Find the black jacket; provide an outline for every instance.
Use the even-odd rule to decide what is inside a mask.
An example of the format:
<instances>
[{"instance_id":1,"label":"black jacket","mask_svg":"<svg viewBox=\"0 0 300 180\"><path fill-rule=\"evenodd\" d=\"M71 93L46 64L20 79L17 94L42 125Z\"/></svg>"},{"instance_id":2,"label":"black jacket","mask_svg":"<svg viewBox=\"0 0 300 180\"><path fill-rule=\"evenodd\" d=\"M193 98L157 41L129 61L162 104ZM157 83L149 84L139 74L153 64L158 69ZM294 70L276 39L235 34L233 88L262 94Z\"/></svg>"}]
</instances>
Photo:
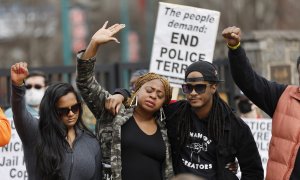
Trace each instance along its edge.
<instances>
[{"instance_id":1,"label":"black jacket","mask_svg":"<svg viewBox=\"0 0 300 180\"><path fill-rule=\"evenodd\" d=\"M242 174L242 180L259 180L264 178L264 174L263 170L260 156L257 147L250 129L244 121L237 117L232 113L226 115L224 136L217 144L216 152L217 156L217 175L219 180L231 180L238 179L237 176L226 168L225 167L227 163L236 161L235 160L236 157L239 163ZM176 134L177 129L178 109L182 109L183 105L189 102L185 100L181 100L176 102L169 105L165 108L165 112L167 117L167 126L169 138L171 144L173 163L173 167L176 174L180 173L177 168L178 158L178 150L179 138ZM190 112L184 112L187 113L192 113Z\"/></svg>"},{"instance_id":2,"label":"black jacket","mask_svg":"<svg viewBox=\"0 0 300 180\"><path fill-rule=\"evenodd\" d=\"M288 85L281 84L268 80L261 76L256 73L252 68L248 58L247 57L244 49L241 46L235 50L229 50L228 54L231 72L234 80L237 85L250 100L271 117L273 117L273 115L280 97ZM300 164L300 150L298 150L297 156L294 168L291 175L291 179L299 179L300 175L300 170L299 172Z\"/></svg>"}]
</instances>

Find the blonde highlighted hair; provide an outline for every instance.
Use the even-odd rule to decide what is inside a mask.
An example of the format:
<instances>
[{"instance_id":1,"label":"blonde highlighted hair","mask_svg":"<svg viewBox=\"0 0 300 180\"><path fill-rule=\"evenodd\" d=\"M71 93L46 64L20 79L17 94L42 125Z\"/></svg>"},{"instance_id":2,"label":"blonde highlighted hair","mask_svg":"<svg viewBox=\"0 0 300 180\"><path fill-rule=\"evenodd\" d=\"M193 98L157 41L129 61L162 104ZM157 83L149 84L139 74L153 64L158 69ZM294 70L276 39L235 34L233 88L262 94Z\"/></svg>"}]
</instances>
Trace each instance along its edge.
<instances>
[{"instance_id":1,"label":"blonde highlighted hair","mask_svg":"<svg viewBox=\"0 0 300 180\"><path fill-rule=\"evenodd\" d=\"M145 83L150 81L153 80L158 79L162 82L164 89L165 93L165 99L164 104L168 104L170 102L172 95L171 88L169 82L166 78L155 73L148 73L143 75L138 78L135 84L135 89L131 97L128 101L128 104L132 104L132 102L135 98L137 93L140 89Z\"/></svg>"}]
</instances>

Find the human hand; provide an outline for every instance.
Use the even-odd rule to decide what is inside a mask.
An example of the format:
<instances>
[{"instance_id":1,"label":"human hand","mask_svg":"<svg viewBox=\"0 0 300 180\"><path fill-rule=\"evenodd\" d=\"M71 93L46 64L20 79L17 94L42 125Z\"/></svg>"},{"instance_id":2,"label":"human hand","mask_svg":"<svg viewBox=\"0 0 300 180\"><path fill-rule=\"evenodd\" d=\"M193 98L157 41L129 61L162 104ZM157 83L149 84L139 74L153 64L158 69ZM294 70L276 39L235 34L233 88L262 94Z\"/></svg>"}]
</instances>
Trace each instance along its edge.
<instances>
[{"instance_id":1,"label":"human hand","mask_svg":"<svg viewBox=\"0 0 300 180\"><path fill-rule=\"evenodd\" d=\"M98 45L104 44L110 41L115 41L117 43L121 43L114 37L112 37L122 29L125 28L125 24L115 24L107 28L106 29L108 22L107 20L102 27L92 36L92 41L93 41Z\"/></svg>"},{"instance_id":2,"label":"human hand","mask_svg":"<svg viewBox=\"0 0 300 180\"><path fill-rule=\"evenodd\" d=\"M81 58L83 60L87 60L95 56L97 52L99 45L104 44L111 41L116 41L114 42L121 43L112 35L114 35L126 26L123 24L115 24L111 26L108 28L106 28L108 21L106 21L102 27L93 35L91 40L86 50L83 54Z\"/></svg>"},{"instance_id":3,"label":"human hand","mask_svg":"<svg viewBox=\"0 0 300 180\"><path fill-rule=\"evenodd\" d=\"M115 116L119 111L121 106L124 99L124 97L120 94L117 94L113 95L107 98L105 102L105 108L109 111Z\"/></svg>"},{"instance_id":4,"label":"human hand","mask_svg":"<svg viewBox=\"0 0 300 180\"><path fill-rule=\"evenodd\" d=\"M241 39L241 29L235 26L233 26L231 27L225 28L222 33L222 35L225 40L229 46L234 46L238 45Z\"/></svg>"},{"instance_id":5,"label":"human hand","mask_svg":"<svg viewBox=\"0 0 300 180\"><path fill-rule=\"evenodd\" d=\"M227 163L225 167L226 168L230 171L235 174L237 174L237 173L239 166L238 162L236 161L228 163Z\"/></svg>"},{"instance_id":6,"label":"human hand","mask_svg":"<svg viewBox=\"0 0 300 180\"><path fill-rule=\"evenodd\" d=\"M27 63L25 62L20 62L18 63L17 63L11 66L11 80L13 84L18 86L22 85L22 84L24 80L29 74L27 67Z\"/></svg>"}]
</instances>

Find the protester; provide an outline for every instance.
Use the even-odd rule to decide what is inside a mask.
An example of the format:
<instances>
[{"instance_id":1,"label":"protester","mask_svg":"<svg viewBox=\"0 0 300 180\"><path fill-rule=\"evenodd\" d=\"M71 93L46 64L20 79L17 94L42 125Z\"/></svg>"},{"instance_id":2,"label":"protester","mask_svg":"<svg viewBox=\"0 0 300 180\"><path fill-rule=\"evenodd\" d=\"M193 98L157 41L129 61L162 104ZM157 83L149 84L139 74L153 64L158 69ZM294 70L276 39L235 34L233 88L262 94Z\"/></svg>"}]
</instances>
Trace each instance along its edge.
<instances>
[{"instance_id":1,"label":"protester","mask_svg":"<svg viewBox=\"0 0 300 180\"><path fill-rule=\"evenodd\" d=\"M81 118L82 110L80 100L78 95L70 84L64 83L59 83L49 86L45 92L40 104L39 119L32 116L28 111L25 105L25 100L24 95L26 90L26 86L23 82L29 73L25 61L12 65L11 70L12 92L11 100L15 126L23 145L25 162L28 174L29 180L52 179L70 179L74 180L101 179L101 155L100 146L96 138L84 125Z\"/></svg>"},{"instance_id":2,"label":"protester","mask_svg":"<svg viewBox=\"0 0 300 180\"><path fill-rule=\"evenodd\" d=\"M241 32L240 28L233 26L234 27L229 27L223 30L222 34L229 48L228 56L232 75L235 82L238 86L250 100L271 117L272 117L272 136L269 148L269 159L267 165L266 180L280 180L285 179L296 180L300 180L300 160L299 147L300 141L299 137L300 131L300 110L300 90L299 86L287 85L279 84L275 82L272 82L257 74L252 68L248 58L246 55L245 51L240 44L241 38ZM299 71L299 63L296 64Z\"/></svg>"},{"instance_id":3,"label":"protester","mask_svg":"<svg viewBox=\"0 0 300 180\"><path fill-rule=\"evenodd\" d=\"M11 129L9 121L4 114L1 108L0 109L0 146L4 146L9 143L10 138L11 136Z\"/></svg>"},{"instance_id":4,"label":"protester","mask_svg":"<svg viewBox=\"0 0 300 180\"><path fill-rule=\"evenodd\" d=\"M237 102L238 111L240 115L241 118L248 118L257 119L262 118L262 116L258 107L249 100L244 94L236 96Z\"/></svg>"},{"instance_id":5,"label":"protester","mask_svg":"<svg viewBox=\"0 0 300 180\"><path fill-rule=\"evenodd\" d=\"M167 136L162 108L163 104L168 104L171 98L171 93L168 81L157 74L149 73L139 77L135 85L135 90L134 97L131 102L131 106L127 108L120 106L120 113L114 118L105 108L105 101L110 95L95 79L94 75L95 57L99 46L110 41L118 42L118 40L112 36L125 27L123 24L116 24L106 29L107 23L106 21L102 28L97 31L93 36L86 50L78 54L77 67L77 86L80 91L83 98L94 115L97 119L96 132L101 144L105 169L105 178L117 180L148 180L169 179L173 176L172 164L170 156L170 149ZM109 174L111 169L112 176Z\"/></svg>"},{"instance_id":6,"label":"protester","mask_svg":"<svg viewBox=\"0 0 300 180\"><path fill-rule=\"evenodd\" d=\"M185 75L185 82L187 83L182 85L183 91L187 96L187 100L181 100L164 107L164 111L166 116L166 125L171 145L173 164L175 174L190 173L208 179L237 179L235 173L227 168L237 157L241 170L242 179L263 179L263 170L261 161L255 141L247 124L234 114L231 109L220 97L217 91L219 80L217 71L213 64L205 61L199 61L191 64L187 69ZM121 96L117 95L113 107L106 107L117 112L116 104L124 99L116 100ZM113 115L116 112L112 111Z\"/></svg>"},{"instance_id":7,"label":"protester","mask_svg":"<svg viewBox=\"0 0 300 180\"><path fill-rule=\"evenodd\" d=\"M38 117L39 115L39 106L42 98L45 92L48 82L46 75L42 72L38 71L32 71L25 80L24 79L26 89L25 93L26 107L28 111L33 115L31 116ZM8 117L12 117L13 115L12 110L13 109L9 108L5 111L5 115Z\"/></svg>"}]
</instances>

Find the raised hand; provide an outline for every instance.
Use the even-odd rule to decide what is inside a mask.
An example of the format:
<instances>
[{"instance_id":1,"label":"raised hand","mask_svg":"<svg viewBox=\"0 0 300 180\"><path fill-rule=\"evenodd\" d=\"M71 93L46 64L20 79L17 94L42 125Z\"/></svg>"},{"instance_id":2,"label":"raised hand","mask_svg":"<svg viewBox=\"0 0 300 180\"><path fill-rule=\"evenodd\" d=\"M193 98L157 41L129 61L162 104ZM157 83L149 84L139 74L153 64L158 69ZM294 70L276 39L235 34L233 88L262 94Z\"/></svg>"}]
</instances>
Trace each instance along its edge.
<instances>
[{"instance_id":1,"label":"raised hand","mask_svg":"<svg viewBox=\"0 0 300 180\"><path fill-rule=\"evenodd\" d=\"M29 73L27 67L27 63L25 62L20 62L18 63L17 63L11 66L11 80L13 84L18 86L23 84L24 79L29 75Z\"/></svg>"},{"instance_id":2,"label":"raised hand","mask_svg":"<svg viewBox=\"0 0 300 180\"><path fill-rule=\"evenodd\" d=\"M99 45L101 45L111 41L116 41L114 42L121 43L114 37L113 36L126 26L123 24L115 24L107 28L106 29L108 22L107 20L102 27L93 35L91 40L85 52L80 59L87 60L95 56L97 52Z\"/></svg>"},{"instance_id":3,"label":"raised hand","mask_svg":"<svg viewBox=\"0 0 300 180\"><path fill-rule=\"evenodd\" d=\"M99 45L102 44L106 43L110 41L115 41L117 43L121 43L114 37L113 37L115 34L125 27L125 25L123 24L115 24L107 28L106 29L108 22L107 20L102 27L93 35L92 40L93 41Z\"/></svg>"},{"instance_id":4,"label":"raised hand","mask_svg":"<svg viewBox=\"0 0 300 180\"><path fill-rule=\"evenodd\" d=\"M241 39L241 32L240 28L236 27L237 26L233 26L231 27L225 28L222 33L222 35L225 40L229 46L234 46L238 45Z\"/></svg>"}]
</instances>

